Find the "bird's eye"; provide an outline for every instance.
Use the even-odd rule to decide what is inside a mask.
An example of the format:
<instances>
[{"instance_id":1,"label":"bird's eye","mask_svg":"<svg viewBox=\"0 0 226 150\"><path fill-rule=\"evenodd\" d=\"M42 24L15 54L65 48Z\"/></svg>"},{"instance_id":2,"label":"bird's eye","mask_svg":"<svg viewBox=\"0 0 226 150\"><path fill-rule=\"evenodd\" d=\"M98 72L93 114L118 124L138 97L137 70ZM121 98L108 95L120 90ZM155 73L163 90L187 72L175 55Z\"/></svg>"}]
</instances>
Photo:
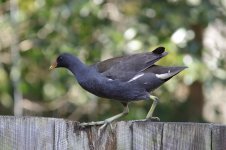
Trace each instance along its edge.
<instances>
[{"instance_id":1,"label":"bird's eye","mask_svg":"<svg viewBox=\"0 0 226 150\"><path fill-rule=\"evenodd\" d=\"M60 57L59 56L58 61L62 61L63 59L64 58Z\"/></svg>"}]
</instances>

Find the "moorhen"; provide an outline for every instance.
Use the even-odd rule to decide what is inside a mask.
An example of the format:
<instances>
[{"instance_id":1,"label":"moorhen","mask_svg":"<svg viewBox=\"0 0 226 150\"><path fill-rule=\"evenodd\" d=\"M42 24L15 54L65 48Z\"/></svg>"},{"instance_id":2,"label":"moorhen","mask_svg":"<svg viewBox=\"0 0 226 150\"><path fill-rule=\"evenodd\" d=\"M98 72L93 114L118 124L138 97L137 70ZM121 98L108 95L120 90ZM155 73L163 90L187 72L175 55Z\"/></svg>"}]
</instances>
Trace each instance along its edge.
<instances>
[{"instance_id":1,"label":"moorhen","mask_svg":"<svg viewBox=\"0 0 226 150\"><path fill-rule=\"evenodd\" d=\"M170 67L155 65L154 63L160 59L168 54L163 47L159 47L152 51L153 52L140 53L132 55L117 57L109 59L102 61L90 66L87 66L83 63L76 57L70 54L66 53L59 55L55 62L50 66L50 70L56 68L63 67L69 69L75 76L78 82L84 89L97 96L109 99L117 100L123 104L124 108L123 112L119 114L109 118L103 121L87 123L83 123L82 125L97 125L104 124L101 128L107 125L106 124L111 122L129 113L128 103L133 101L144 100L153 100L153 103L145 119L151 119L153 118L158 119L157 117L153 117L153 113L158 102L158 98L150 94L153 90L157 88L187 67L183 66L170 66Z\"/></svg>"}]
</instances>

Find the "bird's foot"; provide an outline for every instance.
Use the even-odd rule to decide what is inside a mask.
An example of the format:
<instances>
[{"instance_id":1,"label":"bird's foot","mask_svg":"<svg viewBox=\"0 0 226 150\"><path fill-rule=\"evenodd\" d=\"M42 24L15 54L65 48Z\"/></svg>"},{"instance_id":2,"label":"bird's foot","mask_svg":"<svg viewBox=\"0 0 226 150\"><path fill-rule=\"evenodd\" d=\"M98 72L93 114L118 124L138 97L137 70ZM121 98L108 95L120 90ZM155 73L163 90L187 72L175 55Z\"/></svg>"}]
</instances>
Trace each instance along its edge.
<instances>
[{"instance_id":1,"label":"bird's foot","mask_svg":"<svg viewBox=\"0 0 226 150\"><path fill-rule=\"evenodd\" d=\"M103 121L92 122L84 123L80 123L79 125L84 128L84 127L91 126L97 126L101 125L99 129L98 130L98 136L100 136L102 132L107 126L109 123L111 131L113 131L113 127L111 123L112 123L113 120L110 118L108 119L107 119Z\"/></svg>"},{"instance_id":2,"label":"bird's foot","mask_svg":"<svg viewBox=\"0 0 226 150\"><path fill-rule=\"evenodd\" d=\"M78 124L82 127L92 126L101 125L105 123L105 121L99 121L95 122L90 122L86 123L85 122L83 123Z\"/></svg>"},{"instance_id":3,"label":"bird's foot","mask_svg":"<svg viewBox=\"0 0 226 150\"><path fill-rule=\"evenodd\" d=\"M155 122L159 122L161 120L157 117L149 117L151 118L146 118L146 120L149 120Z\"/></svg>"},{"instance_id":4,"label":"bird's foot","mask_svg":"<svg viewBox=\"0 0 226 150\"><path fill-rule=\"evenodd\" d=\"M110 127L111 132L113 132L113 128L112 124L111 124L113 120L112 121L110 117L109 119L104 120L104 124L98 129L98 136L100 136L102 132L107 126L109 123Z\"/></svg>"}]
</instances>

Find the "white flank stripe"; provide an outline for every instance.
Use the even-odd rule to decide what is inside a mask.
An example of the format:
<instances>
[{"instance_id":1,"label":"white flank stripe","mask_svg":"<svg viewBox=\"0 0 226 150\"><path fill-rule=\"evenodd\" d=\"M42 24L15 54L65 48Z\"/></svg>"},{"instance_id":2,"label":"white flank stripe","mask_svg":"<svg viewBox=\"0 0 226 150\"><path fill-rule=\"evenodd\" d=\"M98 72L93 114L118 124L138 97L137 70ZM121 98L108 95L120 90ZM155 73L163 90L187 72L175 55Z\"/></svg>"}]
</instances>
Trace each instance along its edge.
<instances>
[{"instance_id":1,"label":"white flank stripe","mask_svg":"<svg viewBox=\"0 0 226 150\"><path fill-rule=\"evenodd\" d=\"M156 74L156 77L160 79L166 79L174 75L174 73L167 72L169 73L160 74Z\"/></svg>"},{"instance_id":2,"label":"white flank stripe","mask_svg":"<svg viewBox=\"0 0 226 150\"><path fill-rule=\"evenodd\" d=\"M141 74L135 75L133 78L128 81L129 82L131 82L143 76L145 74L143 73Z\"/></svg>"}]
</instances>

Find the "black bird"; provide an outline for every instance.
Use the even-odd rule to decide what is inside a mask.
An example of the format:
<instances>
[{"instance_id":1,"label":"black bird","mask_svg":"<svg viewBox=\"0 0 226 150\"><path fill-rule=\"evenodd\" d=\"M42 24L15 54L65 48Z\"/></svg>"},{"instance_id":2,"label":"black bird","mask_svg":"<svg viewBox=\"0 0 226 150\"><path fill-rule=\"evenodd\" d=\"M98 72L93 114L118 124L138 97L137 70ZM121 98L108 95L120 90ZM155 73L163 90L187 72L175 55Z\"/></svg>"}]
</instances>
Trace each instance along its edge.
<instances>
[{"instance_id":1,"label":"black bird","mask_svg":"<svg viewBox=\"0 0 226 150\"><path fill-rule=\"evenodd\" d=\"M69 69L74 75L80 85L86 90L93 94L104 98L117 100L123 104L124 108L123 112L119 114L109 118L103 121L88 123L83 123L83 125L95 125L104 124L104 126L109 123L129 113L128 103L133 101L144 100L153 100L153 103L146 117L148 119L156 118L158 117L153 117L153 113L158 102L158 98L149 93L154 90L170 79L181 71L188 67L182 66L177 67L175 66L170 66L170 67L155 65L154 63L160 59L168 54L163 47L159 47L151 52L142 53L131 55L112 58L95 64L90 66L87 66L83 63L76 57L70 54L66 53L59 55L55 63L50 66L50 69L61 67Z\"/></svg>"}]
</instances>

